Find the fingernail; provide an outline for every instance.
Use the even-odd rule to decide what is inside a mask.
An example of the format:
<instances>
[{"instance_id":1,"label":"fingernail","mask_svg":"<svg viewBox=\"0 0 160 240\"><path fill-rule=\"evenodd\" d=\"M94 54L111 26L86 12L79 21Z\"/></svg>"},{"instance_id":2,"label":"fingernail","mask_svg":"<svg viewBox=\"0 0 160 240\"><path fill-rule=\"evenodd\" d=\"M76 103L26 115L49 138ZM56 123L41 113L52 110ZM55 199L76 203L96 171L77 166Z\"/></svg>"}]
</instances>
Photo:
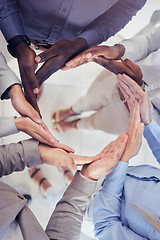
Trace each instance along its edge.
<instances>
[{"instance_id":1,"label":"fingernail","mask_svg":"<svg viewBox=\"0 0 160 240\"><path fill-rule=\"evenodd\" d=\"M91 58L92 56L92 54L91 53L87 53L86 56L87 58Z\"/></svg>"},{"instance_id":2,"label":"fingernail","mask_svg":"<svg viewBox=\"0 0 160 240\"><path fill-rule=\"evenodd\" d=\"M88 62L92 62L94 60L92 59L87 59Z\"/></svg>"},{"instance_id":3,"label":"fingernail","mask_svg":"<svg viewBox=\"0 0 160 240\"><path fill-rule=\"evenodd\" d=\"M40 63L39 62L41 61L41 57L40 56L36 56L35 58L36 62Z\"/></svg>"},{"instance_id":4,"label":"fingernail","mask_svg":"<svg viewBox=\"0 0 160 240\"><path fill-rule=\"evenodd\" d=\"M37 88L36 88L33 90L34 94L38 94L39 93L39 89Z\"/></svg>"},{"instance_id":5,"label":"fingernail","mask_svg":"<svg viewBox=\"0 0 160 240\"><path fill-rule=\"evenodd\" d=\"M121 58L122 62L123 61L126 59L123 55Z\"/></svg>"},{"instance_id":6,"label":"fingernail","mask_svg":"<svg viewBox=\"0 0 160 240\"><path fill-rule=\"evenodd\" d=\"M43 122L42 119L38 119L37 122L37 123L41 124Z\"/></svg>"}]
</instances>

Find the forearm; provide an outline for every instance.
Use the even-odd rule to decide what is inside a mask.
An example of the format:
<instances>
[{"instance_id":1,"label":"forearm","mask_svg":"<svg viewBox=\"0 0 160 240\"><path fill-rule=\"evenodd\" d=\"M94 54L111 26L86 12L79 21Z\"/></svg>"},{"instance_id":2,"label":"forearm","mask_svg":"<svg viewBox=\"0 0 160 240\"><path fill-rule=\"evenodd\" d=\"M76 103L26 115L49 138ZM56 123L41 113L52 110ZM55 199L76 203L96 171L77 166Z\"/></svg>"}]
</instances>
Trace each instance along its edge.
<instances>
[{"instance_id":1,"label":"forearm","mask_svg":"<svg viewBox=\"0 0 160 240\"><path fill-rule=\"evenodd\" d=\"M140 35L138 35L130 39L127 39L121 42L120 44L122 44L125 48L125 52L124 56L132 60L133 61L138 61L145 58L146 57L151 53L158 50L160 47L159 39L160 37L160 28L157 29L153 31L152 29L150 32L147 32Z\"/></svg>"},{"instance_id":2,"label":"forearm","mask_svg":"<svg viewBox=\"0 0 160 240\"><path fill-rule=\"evenodd\" d=\"M139 9L141 9L144 4L145 4L146 0L140 1L137 3L131 3L131 1L123 0L124 1L119 1L114 5L110 9L100 16L83 30L83 32L78 36L84 38L87 42L89 47L93 45L97 45L105 41L110 37L117 33L119 31L131 20L132 16L136 14Z\"/></svg>"},{"instance_id":3,"label":"forearm","mask_svg":"<svg viewBox=\"0 0 160 240\"><path fill-rule=\"evenodd\" d=\"M41 164L43 164L42 163L39 152L38 145L40 143L33 139L28 140L22 141L18 143L14 143L0 146L0 161L1 165L0 172L0 177L5 176L3 175L8 175L15 171L23 171L26 166L29 167L35 166Z\"/></svg>"},{"instance_id":4,"label":"forearm","mask_svg":"<svg viewBox=\"0 0 160 240\"><path fill-rule=\"evenodd\" d=\"M121 207L121 197L124 184L127 170L128 168L128 163L120 161L115 169L108 175L107 175L102 189L100 193L96 203L94 207L94 214L93 212L96 235L99 236L100 232L104 230L104 232L107 227L110 227L115 224L115 223L120 221Z\"/></svg>"},{"instance_id":5,"label":"forearm","mask_svg":"<svg viewBox=\"0 0 160 240\"><path fill-rule=\"evenodd\" d=\"M0 117L0 138L6 136L18 133L19 132L16 127L14 119L14 117Z\"/></svg>"},{"instance_id":6,"label":"forearm","mask_svg":"<svg viewBox=\"0 0 160 240\"><path fill-rule=\"evenodd\" d=\"M46 232L50 239L63 240L75 240L79 239L80 235L82 220L88 204L90 200L91 196L95 191L97 183L97 181L94 181L87 179L84 178L77 172L72 182L67 189L63 197L59 202L56 207L55 211L53 213L46 229Z\"/></svg>"},{"instance_id":7,"label":"forearm","mask_svg":"<svg viewBox=\"0 0 160 240\"><path fill-rule=\"evenodd\" d=\"M5 99L9 98L8 93L6 95L6 90L10 87L15 84L21 84L20 80L18 78L14 72L9 68L5 59L2 53L0 51L0 87L1 85L0 90L0 95L1 99Z\"/></svg>"},{"instance_id":8,"label":"forearm","mask_svg":"<svg viewBox=\"0 0 160 240\"><path fill-rule=\"evenodd\" d=\"M144 131L144 136L146 139L150 148L151 149L153 154L158 162L160 163L160 127L153 119L152 121L149 125L145 126Z\"/></svg>"},{"instance_id":9,"label":"forearm","mask_svg":"<svg viewBox=\"0 0 160 240\"><path fill-rule=\"evenodd\" d=\"M23 35L25 34L21 18L18 5L16 0L1 0L0 7L0 28L4 36L7 41L13 37L17 35Z\"/></svg>"}]
</instances>

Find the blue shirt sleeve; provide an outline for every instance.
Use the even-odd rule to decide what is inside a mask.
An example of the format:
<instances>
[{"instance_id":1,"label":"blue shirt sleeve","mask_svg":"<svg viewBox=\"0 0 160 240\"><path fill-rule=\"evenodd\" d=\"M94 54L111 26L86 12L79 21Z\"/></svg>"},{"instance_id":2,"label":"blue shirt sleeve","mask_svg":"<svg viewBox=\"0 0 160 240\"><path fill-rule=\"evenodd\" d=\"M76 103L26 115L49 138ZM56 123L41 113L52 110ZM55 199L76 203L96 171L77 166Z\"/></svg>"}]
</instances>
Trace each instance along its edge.
<instances>
[{"instance_id":1,"label":"blue shirt sleeve","mask_svg":"<svg viewBox=\"0 0 160 240\"><path fill-rule=\"evenodd\" d=\"M131 19L133 15L136 15L137 11L141 9L146 2L146 0L140 0L142 1L134 0L136 1L124 0L119 0L116 4L103 14L98 17L97 19L87 26L84 30L78 37L82 37L83 38L87 41L89 47L90 46L99 44L102 42L107 40L107 39L115 34L123 28Z\"/></svg>"},{"instance_id":2,"label":"blue shirt sleeve","mask_svg":"<svg viewBox=\"0 0 160 240\"><path fill-rule=\"evenodd\" d=\"M1 0L0 3L0 28L6 40L7 41L13 37L17 35L24 35L25 33L23 26L23 25L20 14L18 5L17 0Z\"/></svg>"},{"instance_id":3,"label":"blue shirt sleeve","mask_svg":"<svg viewBox=\"0 0 160 240\"><path fill-rule=\"evenodd\" d=\"M146 139L150 148L151 148L153 154L158 162L160 163L160 127L153 119L152 121L149 125L145 126L144 131L144 136Z\"/></svg>"},{"instance_id":4,"label":"blue shirt sleeve","mask_svg":"<svg viewBox=\"0 0 160 240\"><path fill-rule=\"evenodd\" d=\"M107 240L105 239L116 240L122 240L126 239L135 240L144 240L145 238L140 236L134 232L126 226L123 225L120 219L121 209L121 200L122 192L128 167L128 163L120 161L115 169L108 175L107 175L102 189L95 204L95 206L93 216L94 220L96 237L101 240Z\"/></svg>"}]
</instances>

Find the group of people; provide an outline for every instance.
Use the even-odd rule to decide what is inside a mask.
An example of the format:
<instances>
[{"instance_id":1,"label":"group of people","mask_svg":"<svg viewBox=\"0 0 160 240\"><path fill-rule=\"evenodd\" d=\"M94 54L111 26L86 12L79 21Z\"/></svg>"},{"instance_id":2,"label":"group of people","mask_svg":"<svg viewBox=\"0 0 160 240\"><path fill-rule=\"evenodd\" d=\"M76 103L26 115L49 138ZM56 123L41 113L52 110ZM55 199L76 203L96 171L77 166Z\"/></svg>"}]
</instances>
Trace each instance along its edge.
<instances>
[{"instance_id":1,"label":"group of people","mask_svg":"<svg viewBox=\"0 0 160 240\"><path fill-rule=\"evenodd\" d=\"M158 162L160 161L159 92L159 47L160 28L155 28L150 31L110 47L106 46L93 46L102 42L120 30L147 1L112 0L97 2L71 0L63 1L44 2L15 0L1 0L0 5L0 28L8 43L8 49L12 56L17 58L21 77L21 82L8 66L2 53L0 53L0 92L1 100L10 98L12 105L22 117L0 117L0 137L6 136L22 131L30 135L31 139L0 146L0 177L10 174L15 171L22 171L26 167L30 168L30 174L33 179L38 173L41 179L39 183L45 196L52 193L52 187L45 177L41 175L38 165L45 164L63 167L67 173L70 169L76 172L65 193L58 193L60 198L44 232L31 210L26 205L25 197L9 186L0 181L0 236L1 240L12 239L38 239L73 240L79 239L84 215L90 213L95 229L95 234L98 239L109 239L113 240L122 239L160 239L159 185L160 179L160 170L148 165L128 167L130 158L138 154L142 141L142 134L146 138L147 142ZM95 156L89 157L75 155L72 148L61 143L52 135L43 121L37 103L37 95L40 87L49 76L59 69L67 70L91 61L96 62L111 72L94 82L85 97L81 99L73 106L68 109L60 110L53 114L53 118L58 130L67 130L73 128L94 128L120 135ZM72 115L76 115L89 110L96 110L94 114L88 118L75 120L71 122L63 121ZM98 181L101 176L105 178L100 190L95 194ZM32 46L43 51L38 56ZM82 169L77 172L77 165L82 165ZM43 62L42 66L36 71L38 64Z\"/></svg>"}]
</instances>

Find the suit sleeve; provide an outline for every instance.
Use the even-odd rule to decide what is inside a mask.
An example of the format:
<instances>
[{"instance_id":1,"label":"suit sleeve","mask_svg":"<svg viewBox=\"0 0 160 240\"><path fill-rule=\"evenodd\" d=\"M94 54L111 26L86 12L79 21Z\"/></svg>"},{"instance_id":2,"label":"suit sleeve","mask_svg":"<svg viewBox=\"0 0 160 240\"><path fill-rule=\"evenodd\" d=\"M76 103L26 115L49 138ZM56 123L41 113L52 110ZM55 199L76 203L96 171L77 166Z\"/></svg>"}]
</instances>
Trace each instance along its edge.
<instances>
[{"instance_id":1,"label":"suit sleeve","mask_svg":"<svg viewBox=\"0 0 160 240\"><path fill-rule=\"evenodd\" d=\"M21 86L21 82L20 81L14 72L9 68L5 59L2 53L0 51L0 97L3 101L3 99L8 99L9 97L7 93L6 95L6 90L11 86L14 84L20 84Z\"/></svg>"},{"instance_id":2,"label":"suit sleeve","mask_svg":"<svg viewBox=\"0 0 160 240\"><path fill-rule=\"evenodd\" d=\"M122 29L131 19L133 15L136 15L137 11L141 9L146 2L146 0L140 0L142 1L137 0L133 1L127 0L120 0L115 4L110 8L110 9L100 16L83 30L83 32L78 36L84 38L87 42L89 46L100 44L101 42L105 41L110 37L112 36Z\"/></svg>"},{"instance_id":3,"label":"suit sleeve","mask_svg":"<svg viewBox=\"0 0 160 240\"><path fill-rule=\"evenodd\" d=\"M132 60L133 61L138 61L145 58L151 53L157 51L160 47L160 40L159 42L160 36L160 27L150 31L143 34L137 35L134 37L133 38L122 41L121 43L125 48L125 52L124 56Z\"/></svg>"},{"instance_id":4,"label":"suit sleeve","mask_svg":"<svg viewBox=\"0 0 160 240\"><path fill-rule=\"evenodd\" d=\"M97 183L97 181L93 181L85 178L79 173L77 172L72 182L67 189L62 198L58 203L55 210L52 215L46 229L46 232L49 238L53 240L75 240L79 239L81 230L81 225L83 220L83 216L89 203L91 197L95 191Z\"/></svg>"},{"instance_id":5,"label":"suit sleeve","mask_svg":"<svg viewBox=\"0 0 160 240\"><path fill-rule=\"evenodd\" d=\"M31 140L26 140L16 143L5 145L0 146L0 177L11 174L12 172L16 171L20 171L24 170L25 167L31 167L42 164L42 162L41 160L38 146L39 142L33 139L29 139Z\"/></svg>"}]
</instances>

